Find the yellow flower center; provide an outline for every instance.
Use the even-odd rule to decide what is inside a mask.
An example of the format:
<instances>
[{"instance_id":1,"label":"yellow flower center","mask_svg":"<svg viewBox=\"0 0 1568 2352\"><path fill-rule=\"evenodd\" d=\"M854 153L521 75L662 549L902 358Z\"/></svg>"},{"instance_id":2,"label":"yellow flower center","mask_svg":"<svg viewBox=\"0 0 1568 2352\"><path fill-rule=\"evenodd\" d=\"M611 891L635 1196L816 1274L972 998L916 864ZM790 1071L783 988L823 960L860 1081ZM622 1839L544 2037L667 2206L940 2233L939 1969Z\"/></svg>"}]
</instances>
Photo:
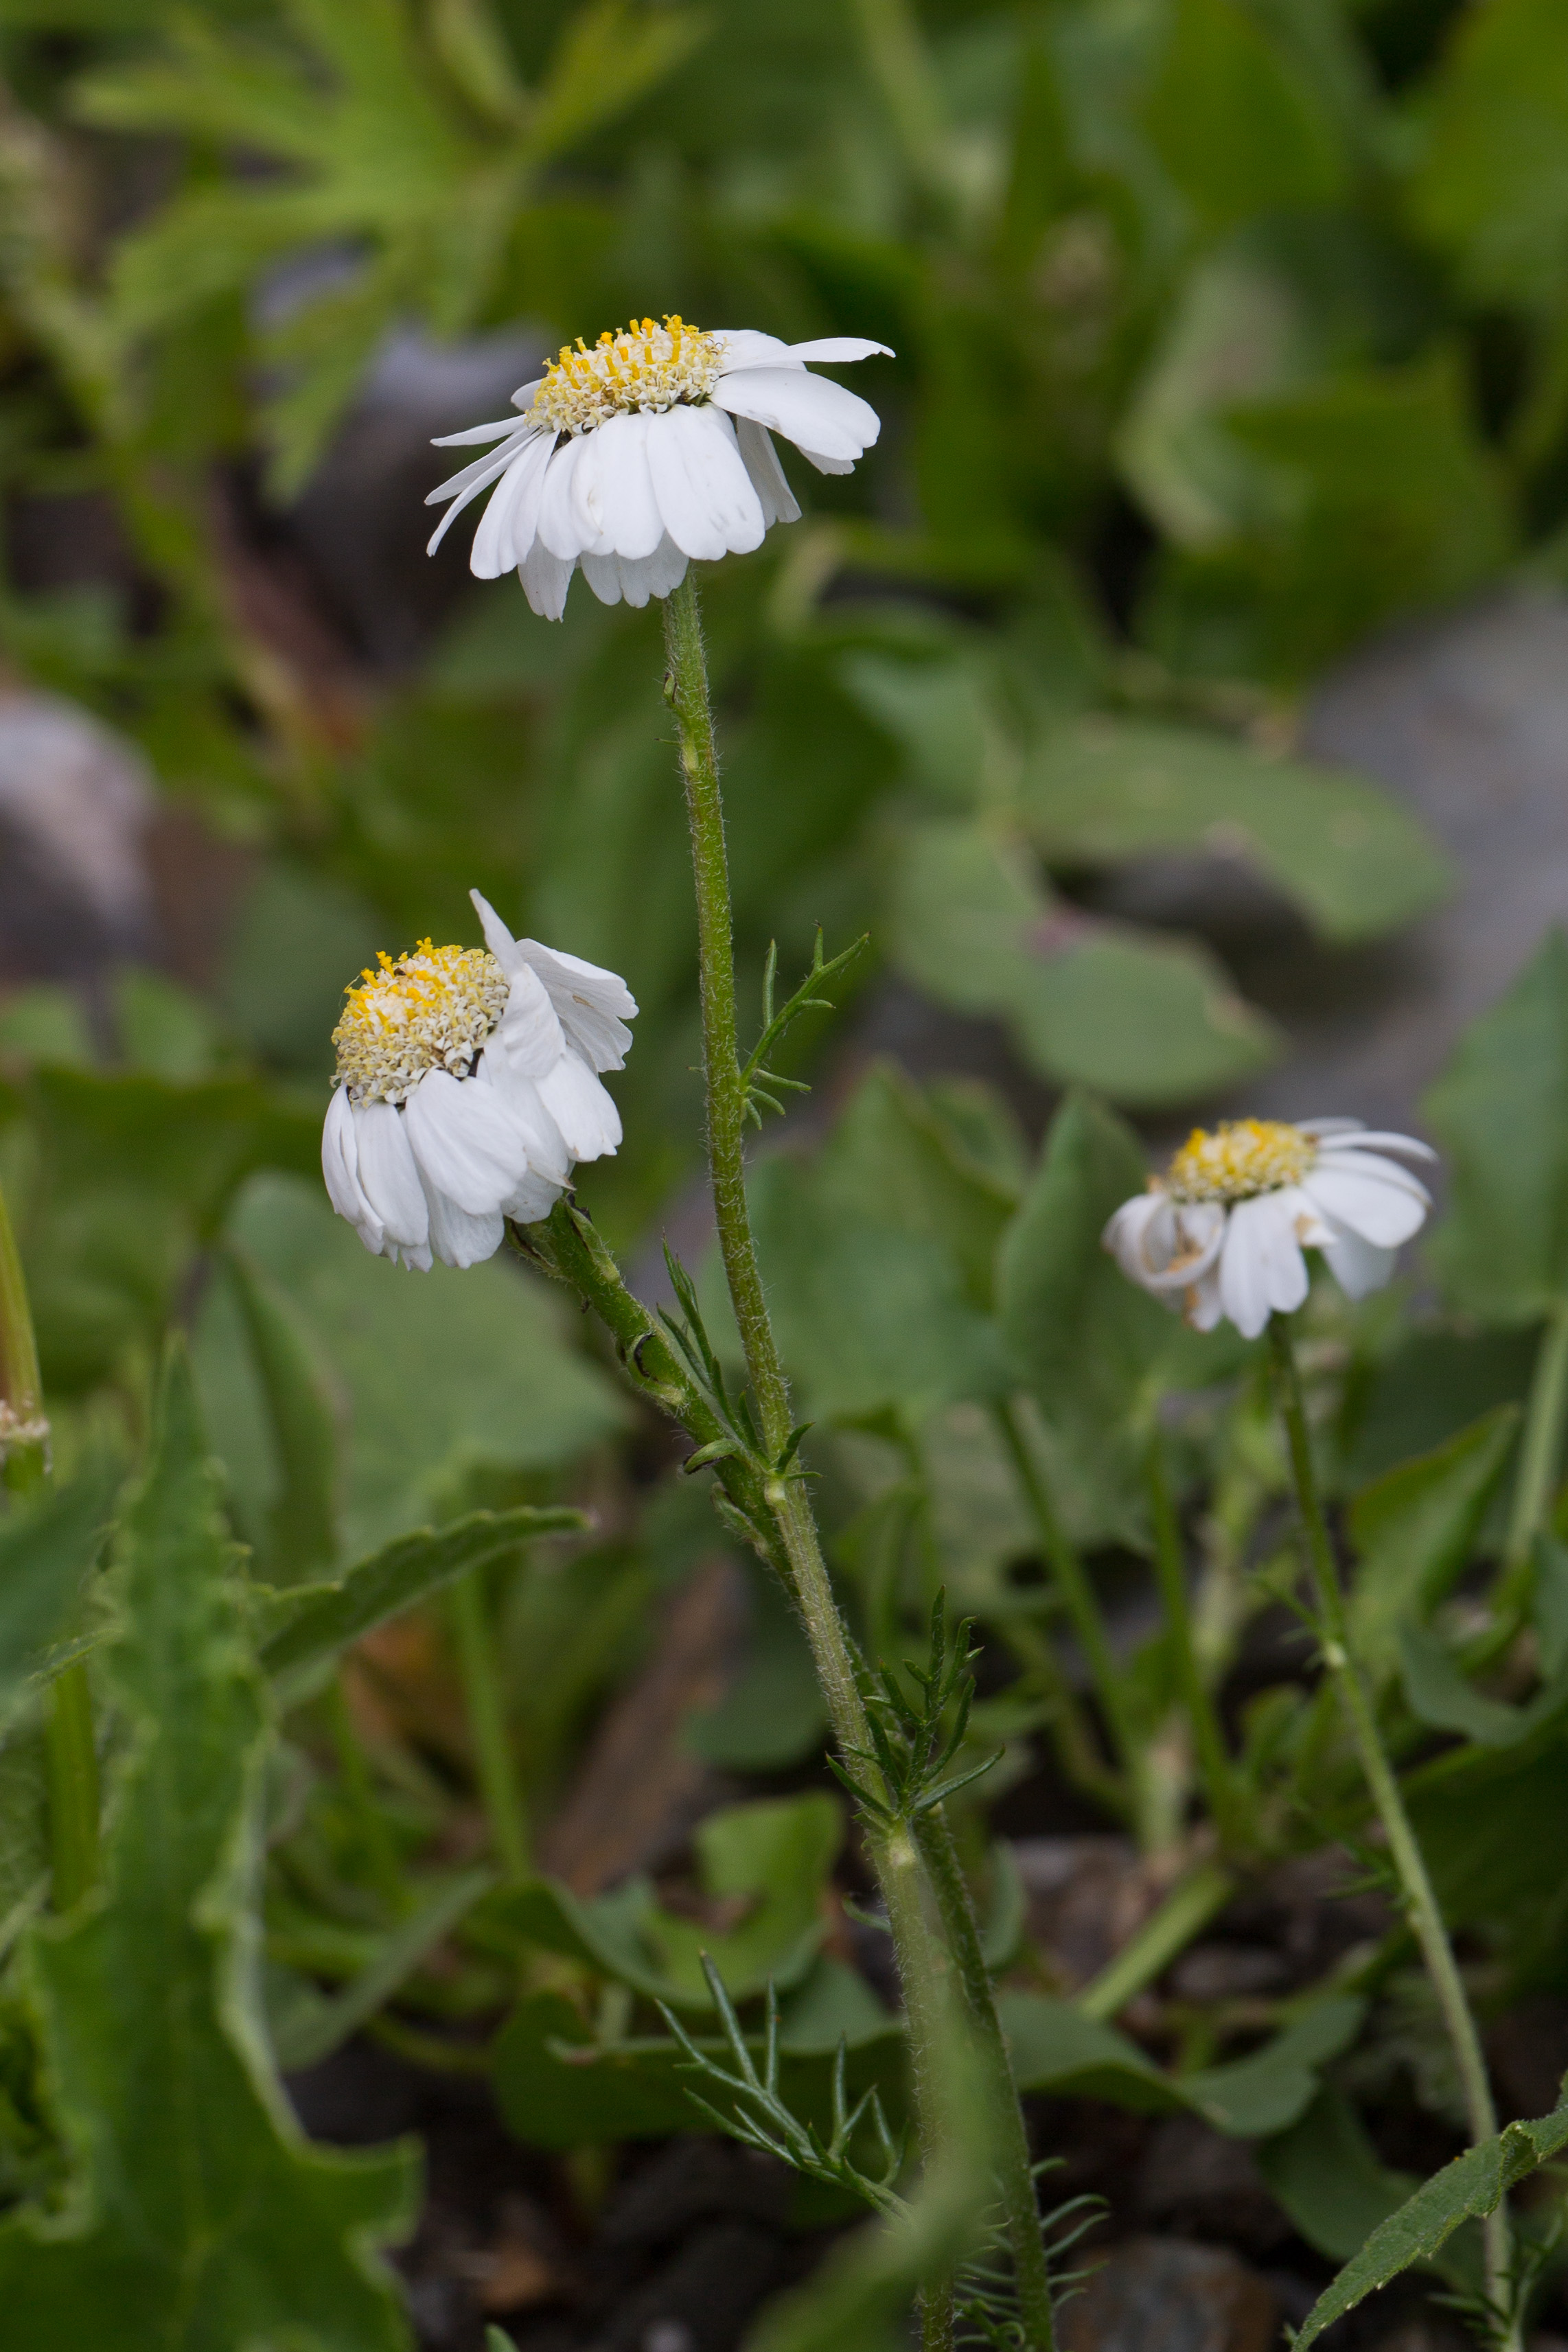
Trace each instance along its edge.
<instances>
[{"instance_id":1,"label":"yellow flower center","mask_svg":"<svg viewBox=\"0 0 1568 2352\"><path fill-rule=\"evenodd\" d=\"M1166 1189L1176 1201L1234 1202L1295 1183L1313 1166L1319 1150L1315 1139L1289 1123L1252 1118L1222 1124L1213 1132L1196 1128L1172 1160L1165 1181Z\"/></svg>"},{"instance_id":2,"label":"yellow flower center","mask_svg":"<svg viewBox=\"0 0 1568 2352\"><path fill-rule=\"evenodd\" d=\"M403 1101L426 1072L437 1067L464 1077L506 1005L510 982L496 959L484 950L448 946L436 948L427 938L395 960L381 952L377 969L366 968L359 982L347 988L345 1009L332 1034L339 1076L354 1102Z\"/></svg>"},{"instance_id":3,"label":"yellow flower center","mask_svg":"<svg viewBox=\"0 0 1568 2352\"><path fill-rule=\"evenodd\" d=\"M625 330L603 333L591 350L578 337L575 348L565 344L550 366L529 411L531 420L574 435L584 434L617 415L640 411L659 414L679 402L695 403L709 398L723 365L724 337L698 331L672 313L659 325L648 317Z\"/></svg>"}]
</instances>

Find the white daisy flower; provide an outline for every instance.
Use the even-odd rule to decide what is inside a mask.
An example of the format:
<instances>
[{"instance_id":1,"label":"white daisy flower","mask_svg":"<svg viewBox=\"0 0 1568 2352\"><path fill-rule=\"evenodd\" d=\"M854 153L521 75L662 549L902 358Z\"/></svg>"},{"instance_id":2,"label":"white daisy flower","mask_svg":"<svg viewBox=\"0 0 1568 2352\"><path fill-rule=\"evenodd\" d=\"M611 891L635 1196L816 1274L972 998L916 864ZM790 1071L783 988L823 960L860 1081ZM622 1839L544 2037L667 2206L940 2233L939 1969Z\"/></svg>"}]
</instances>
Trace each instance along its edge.
<instances>
[{"instance_id":1,"label":"white daisy flower","mask_svg":"<svg viewBox=\"0 0 1568 2352\"><path fill-rule=\"evenodd\" d=\"M428 939L396 961L384 954L353 988L336 1030L337 1078L323 1132L322 1168L331 1200L372 1252L426 1271L435 1258L463 1268L491 1255L502 1242L505 1218L539 1220L565 1189L574 1164L614 1153L623 1133L618 1114L597 1073L623 1067L637 1004L617 975L531 940L516 940L476 890L487 950L433 946Z\"/></svg>"},{"instance_id":2,"label":"white daisy flower","mask_svg":"<svg viewBox=\"0 0 1568 2352\"><path fill-rule=\"evenodd\" d=\"M1302 1250L1317 1247L1346 1294L1358 1299L1389 1280L1399 1246L1418 1231L1432 1202L1422 1182L1386 1153L1434 1160L1430 1148L1409 1137L1367 1130L1355 1119L1322 1118L1291 1124L1251 1118L1194 1132L1145 1193L1126 1202L1111 1217L1101 1238L1126 1275L1155 1295L1183 1304L1187 1322L1205 1332L1226 1318L1248 1339L1261 1333L1272 1312L1290 1313L1304 1301L1310 1282Z\"/></svg>"},{"instance_id":3,"label":"white daisy flower","mask_svg":"<svg viewBox=\"0 0 1568 2352\"><path fill-rule=\"evenodd\" d=\"M426 551L433 553L457 514L494 483L495 488L475 536L469 567L483 579L515 567L534 612L559 620L576 566L602 603L641 605L673 593L691 559L709 560L757 548L772 523L800 517L770 436L780 431L824 474L847 474L880 432L877 412L837 382L809 373L807 362L851 362L888 350L862 338L830 338L790 345L753 330L702 332L673 315L601 335L595 348L563 346L543 376L511 395L521 415L441 438L437 447L500 441L500 445L430 492L426 503L452 501Z\"/></svg>"}]
</instances>

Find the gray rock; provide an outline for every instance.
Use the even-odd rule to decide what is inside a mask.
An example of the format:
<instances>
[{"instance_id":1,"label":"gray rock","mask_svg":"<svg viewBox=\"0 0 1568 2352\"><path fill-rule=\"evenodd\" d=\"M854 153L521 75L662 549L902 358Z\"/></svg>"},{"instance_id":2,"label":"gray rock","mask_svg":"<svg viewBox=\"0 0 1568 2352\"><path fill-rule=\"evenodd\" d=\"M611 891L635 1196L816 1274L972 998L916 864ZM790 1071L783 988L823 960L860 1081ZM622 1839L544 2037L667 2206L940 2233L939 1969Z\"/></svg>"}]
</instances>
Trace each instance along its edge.
<instances>
[{"instance_id":1,"label":"gray rock","mask_svg":"<svg viewBox=\"0 0 1568 2352\"><path fill-rule=\"evenodd\" d=\"M153 906L144 846L154 800L148 771L138 751L77 705L50 694L18 690L0 695L0 974L6 978L80 978L104 962L146 953L153 935Z\"/></svg>"},{"instance_id":2,"label":"gray rock","mask_svg":"<svg viewBox=\"0 0 1568 2352\"><path fill-rule=\"evenodd\" d=\"M1222 2249L1146 2236L1120 2245L1063 2310L1059 2332L1063 2352L1268 2352L1279 2325L1274 2296L1263 2277Z\"/></svg>"}]
</instances>

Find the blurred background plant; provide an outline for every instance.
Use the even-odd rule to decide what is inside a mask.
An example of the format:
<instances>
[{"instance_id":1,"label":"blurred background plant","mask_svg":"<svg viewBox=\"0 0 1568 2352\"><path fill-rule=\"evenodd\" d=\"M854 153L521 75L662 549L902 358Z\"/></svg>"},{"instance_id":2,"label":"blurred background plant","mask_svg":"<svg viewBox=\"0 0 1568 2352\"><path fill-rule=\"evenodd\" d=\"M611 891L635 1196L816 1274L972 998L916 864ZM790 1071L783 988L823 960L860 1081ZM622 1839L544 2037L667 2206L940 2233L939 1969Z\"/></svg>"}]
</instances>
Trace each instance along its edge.
<instances>
[{"instance_id":1,"label":"blurred background plant","mask_svg":"<svg viewBox=\"0 0 1568 2352\"><path fill-rule=\"evenodd\" d=\"M610 2177L602 2152L691 2120L656 2003L714 2030L700 1948L752 2021L771 1977L783 2000L785 2089L826 2129L833 2050L850 2036L850 2095L879 2086L896 2129L900 2071L876 1926L854 1916L867 1893L821 1765L822 1719L800 1638L553 1292L500 1264L409 1280L333 1223L314 1173L344 982L381 947L469 935L477 884L516 928L624 971L644 1009L624 1081L627 1144L583 1196L643 1275L661 1223L705 1248L689 1183L699 1150L695 939L655 614L604 610L579 585L557 632L506 584L476 596L459 532L424 556L437 436L500 411L543 352L632 315L878 336L898 357L862 371L885 418L852 478L801 483L806 518L726 568L709 600L745 989L868 930L826 1061L820 1027L788 1065L834 1073L787 1149L756 1170L761 1244L833 1549L869 1654L918 1641L939 1586L981 1622L975 1742L1002 1748L961 1819L1026 2081L1258 2143L1300 2267L1352 2252L1400 2179L1449 2150L1444 2060L1384 1914L1347 1960L1321 1902L1266 1987L1180 1975L1226 1906L1261 1901L1267 1874L1360 1840L1355 1778L1282 1630L1281 1470L1256 1366L1120 1288L1094 1238L1142 1176L1136 1142L1107 1104L1156 1125L1238 1094L1290 1050L1297 1010L1270 955L1305 954L1312 989L1367 988L1368 950L1439 906L1454 870L1409 803L1303 744L1316 680L1384 626L1508 583L1553 585L1568 559L1568 45L1553 0L0 0L0 1173L21 1229L61 1473L83 1525L102 1517L152 1428L155 1370L172 1325L189 1332L194 1391L253 1581L252 1636L288 1728L186 1859L194 1888L237 1823L267 1840L268 2028L293 2069L344 2050L367 2024L428 2086L493 2077L500 2115L564 2169L519 2172L489 2110L300 2091L303 2111L355 2139L426 2126L438 2189L410 2275L451 2290L416 2307L433 2344L477 2343L478 2315L585 2293L563 2242L592 2229ZM1498 1823L1561 1808L1562 1559L1550 1541L1567 1348L1562 949L1472 1037L1433 1101L1454 1160L1440 1291L1310 1313L1310 1371L1334 1494L1348 1507L1360 1607L1394 1747L1434 1791L1421 1822L1470 1966L1500 2016L1568 1990L1560 1895L1545 1830L1525 1843ZM0 2185L47 2211L79 2179L85 2118L113 2109L57 2016L22 1991L47 1887L37 1696L18 1679L0 1755ZM1152 1429L1194 1587L1190 1651L1224 1711L1237 1788L1211 1838L1180 1654L1147 1567ZM1055 1930L1045 1861L1027 1885L1008 1833L1115 1848L1114 1930L1077 1970ZM40 1567L16 1652L33 1664L102 1638L79 1525ZM186 1717L234 1629L218 1610L183 1696L143 1660L96 1667L101 1705L130 1727ZM837 2274L781 2344L871 2344L915 2274ZM344 2284L342 2345L399 2340L392 2304ZM1269 951L1180 882L1198 867L1234 885ZM757 2289L787 2283L791 2258L759 2189ZM364 2174L363 2226L391 2230L405 2180ZM231 1885L215 1934L243 1948L258 1915ZM283 2166L279 2243L314 2197ZM711 1267L700 1288L721 1353L730 1345Z\"/></svg>"}]
</instances>

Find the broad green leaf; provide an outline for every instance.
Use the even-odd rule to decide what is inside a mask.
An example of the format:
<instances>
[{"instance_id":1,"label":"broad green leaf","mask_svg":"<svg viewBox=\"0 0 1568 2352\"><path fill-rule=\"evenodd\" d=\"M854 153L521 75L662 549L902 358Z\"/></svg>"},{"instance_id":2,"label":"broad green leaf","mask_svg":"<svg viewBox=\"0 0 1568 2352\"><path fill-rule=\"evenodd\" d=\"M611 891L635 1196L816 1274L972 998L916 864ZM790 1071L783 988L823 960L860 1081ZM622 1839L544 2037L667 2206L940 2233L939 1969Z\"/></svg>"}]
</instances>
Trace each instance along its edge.
<instances>
[{"instance_id":1,"label":"broad green leaf","mask_svg":"<svg viewBox=\"0 0 1568 2352\"><path fill-rule=\"evenodd\" d=\"M187 1370L175 1353L163 1378L151 1468L124 1521L123 1633L108 1666L125 1728L105 1851L107 1890L66 1918L31 1928L22 1961L75 2191L63 2210L21 2207L0 2223L0 2289L11 2323L28 2343L111 2343L128 2352L202 2352L217 2346L276 2339L320 2352L403 2352L409 2339L391 2281L371 2249L409 2226L416 2170L407 2149L353 2155L308 2147L293 2123L266 2053L250 1929L259 1851L261 1768L272 1730L264 1689L246 1641L243 1591L220 1520Z\"/></svg>"},{"instance_id":2,"label":"broad green leaf","mask_svg":"<svg viewBox=\"0 0 1568 2352\"><path fill-rule=\"evenodd\" d=\"M1449 1208L1432 1243L1432 1255L1454 1305L1484 1322L1507 1324L1533 1320L1568 1293L1568 935L1553 929L1503 999L1472 1025L1423 1108L1445 1155Z\"/></svg>"},{"instance_id":3,"label":"broad green leaf","mask_svg":"<svg viewBox=\"0 0 1568 2352\"><path fill-rule=\"evenodd\" d=\"M346 1549L365 1554L461 1499L470 1472L487 1465L521 1472L563 1462L608 1434L623 1422L626 1408L605 1377L566 1341L563 1303L502 1257L462 1273L438 1266L428 1275L410 1275L367 1255L350 1226L334 1217L319 1185L265 1179L247 1187L227 1230L286 1300L314 1360L327 1369L348 1402L340 1522ZM195 1361L214 1444L229 1469L241 1530L264 1529L282 1483L232 1295L215 1285L204 1301L196 1329Z\"/></svg>"},{"instance_id":4,"label":"broad green leaf","mask_svg":"<svg viewBox=\"0 0 1568 2352\"><path fill-rule=\"evenodd\" d=\"M1425 1614L1449 1591L1468 1563L1484 1516L1513 1449L1519 1423L1518 1408L1502 1404L1423 1457L1399 1465L1360 1492L1351 1506L1348 1524L1358 1560L1350 1605L1356 1655L1379 1676L1394 1669L1400 1622Z\"/></svg>"},{"instance_id":5,"label":"broad green leaf","mask_svg":"<svg viewBox=\"0 0 1568 2352\"><path fill-rule=\"evenodd\" d=\"M1342 2263L1357 2253L1373 2230L1406 2201L1416 2184L1415 2177L1383 2166L1353 2108L1337 2091L1324 2088L1305 2114L1289 2129L1268 2140L1257 2152L1258 2164L1269 2190L1307 2241L1328 2258Z\"/></svg>"},{"instance_id":6,"label":"broad green leaf","mask_svg":"<svg viewBox=\"0 0 1568 2352\"><path fill-rule=\"evenodd\" d=\"M1273 43L1242 0L1177 0L1158 75L1144 107L1144 121L1163 164L1206 223L1220 225L1278 209L1305 209L1331 203L1344 184L1348 161L1315 89L1285 48Z\"/></svg>"},{"instance_id":7,"label":"broad green leaf","mask_svg":"<svg viewBox=\"0 0 1568 2352\"><path fill-rule=\"evenodd\" d=\"M1115 2028L1086 2017L1072 2002L1005 1990L997 2001L1020 2090L1098 2097L1140 2112L1165 2113L1185 2106L1230 2137L1255 2137L1280 2130L1300 2118L1318 2094L1320 2068L1353 2041L1364 2012L1365 2003L1350 1998L1322 2000L1305 2010L1269 2043L1247 2058L1182 2076L1168 2075Z\"/></svg>"},{"instance_id":8,"label":"broad green leaf","mask_svg":"<svg viewBox=\"0 0 1568 2352\"><path fill-rule=\"evenodd\" d=\"M555 1950L675 2008L710 2012L713 2008L699 1957L706 1951L732 1998L740 2001L762 1993L771 1979L782 1994L801 1981L814 1964L825 1931L820 1898L844 1832L837 1801L821 1791L796 1798L764 1800L719 1809L700 1825L692 1840L704 1894L716 1902L742 1898L744 1916L725 1933L664 1911L647 1881L633 1877L607 1895L585 1903L559 1881L542 1877L496 1894L486 1913L503 1930Z\"/></svg>"},{"instance_id":9,"label":"broad green leaf","mask_svg":"<svg viewBox=\"0 0 1568 2352\"><path fill-rule=\"evenodd\" d=\"M1268 1022L1242 1003L1214 957L1199 942L1150 935L1082 915L1050 898L1020 842L978 825L931 823L907 827L889 865L888 929L890 953L907 976L938 1002L1006 1019L1026 1058L1048 1078L1096 1088L1129 1104L1151 1105L1191 1099L1257 1070L1272 1059L1275 1041Z\"/></svg>"},{"instance_id":10,"label":"broad green leaf","mask_svg":"<svg viewBox=\"0 0 1568 2352\"><path fill-rule=\"evenodd\" d=\"M977 667L955 662L912 663L869 652L848 656L840 672L847 690L868 715L900 741L914 776L928 790L963 807L978 807L995 795L998 743L992 699Z\"/></svg>"},{"instance_id":11,"label":"broad green leaf","mask_svg":"<svg viewBox=\"0 0 1568 2352\"><path fill-rule=\"evenodd\" d=\"M326 2057L378 2011L495 1882L491 1871L482 1868L466 1872L430 1893L399 1925L385 1935L375 1958L342 1990L323 1995L308 1979L290 1969L269 1968L267 1981L268 2031L275 2061L285 2071L308 2067Z\"/></svg>"},{"instance_id":12,"label":"broad green leaf","mask_svg":"<svg viewBox=\"0 0 1568 2352\"><path fill-rule=\"evenodd\" d=\"M474 1570L482 1569L544 1533L582 1531L584 1516L571 1508L518 1507L500 1514L480 1510L437 1530L427 1529L396 1539L348 1570L340 1580L277 1590L255 1589L252 1605L260 1660L269 1674L288 1683L329 1658L382 1622Z\"/></svg>"},{"instance_id":13,"label":"broad green leaf","mask_svg":"<svg viewBox=\"0 0 1568 2352\"><path fill-rule=\"evenodd\" d=\"M1426 235L1457 257L1468 289L1483 299L1520 303L1542 315L1558 310L1568 257L1568 77L1563 70L1563 25L1556 0L1489 0L1487 7L1463 12L1419 109L1425 146L1408 194L1414 217Z\"/></svg>"},{"instance_id":14,"label":"broad green leaf","mask_svg":"<svg viewBox=\"0 0 1568 2352\"><path fill-rule=\"evenodd\" d=\"M502 2114L515 2136L534 2147L563 2148L623 2139L662 2137L701 2127L686 2090L694 2081L677 2043L668 2037L597 2044L576 2009L559 1994L531 1995L516 2011L495 2044L493 2080ZM876 2086L895 2126L903 2104L904 2038L900 2022L886 2015L871 2030L847 2035L847 2079L851 2099ZM797 2048L781 2034L780 2092L795 2112L830 2128L832 2072L838 2044ZM716 2084L696 2083L700 2095L722 2108ZM721 2045L698 2038L698 2047L721 2055Z\"/></svg>"},{"instance_id":15,"label":"broad green leaf","mask_svg":"<svg viewBox=\"0 0 1568 2352\"><path fill-rule=\"evenodd\" d=\"M708 1762L732 1770L753 1772L774 1770L796 1763L819 1747L827 1712L805 1636L778 1580L759 1566L749 1577L750 1619L745 1663L721 1701L690 1718L686 1736L691 1748Z\"/></svg>"},{"instance_id":16,"label":"broad green leaf","mask_svg":"<svg viewBox=\"0 0 1568 2352\"><path fill-rule=\"evenodd\" d=\"M1183 2097L1219 2130L1232 2137L1260 2137L1286 2128L1305 2113L1318 2094L1321 2068L1352 2045L1367 2010L1365 2000L1349 1996L1330 1997L1316 2000L1296 2016L1271 2042L1246 2058L1177 2077Z\"/></svg>"},{"instance_id":17,"label":"broad green leaf","mask_svg":"<svg viewBox=\"0 0 1568 2352\"><path fill-rule=\"evenodd\" d=\"M1533 2122L1512 2121L1500 2134L1470 2148L1423 2184L1394 2214L1379 2224L1313 2306L1295 2340L1303 2352L1330 2326L1370 2294L1417 2263L1431 2260L1465 2220L1481 2218L1496 2210L1510 2189L1568 2144L1568 2103Z\"/></svg>"},{"instance_id":18,"label":"broad green leaf","mask_svg":"<svg viewBox=\"0 0 1568 2352\"><path fill-rule=\"evenodd\" d=\"M1409 1622L1398 1629L1399 1657L1405 1699L1418 1720L1432 1727L1458 1733L1485 1748L1510 1748L1529 1738L1568 1707L1568 1669L1560 1669L1526 1705L1515 1705L1490 1698L1472 1688L1439 1637L1428 1627Z\"/></svg>"},{"instance_id":19,"label":"broad green leaf","mask_svg":"<svg viewBox=\"0 0 1568 2352\"><path fill-rule=\"evenodd\" d=\"M1047 737L1026 769L1021 803L1037 845L1047 857L1097 865L1161 852L1207 852L1246 862L1299 906L1323 937L1339 942L1361 939L1405 922L1443 898L1452 884L1447 863L1417 823L1375 787L1346 773L1262 755L1239 742L1191 729L1099 717Z\"/></svg>"},{"instance_id":20,"label":"broad green leaf","mask_svg":"<svg viewBox=\"0 0 1568 2352\"><path fill-rule=\"evenodd\" d=\"M998 1265L999 1315L1017 1379L1035 1397L1047 1424L1064 1443L1080 1474L1093 1469L1108 1500L1119 1486L1137 1479L1134 1450L1160 1393L1169 1388L1200 1387L1228 1376L1240 1358L1238 1347L1226 1331L1203 1339L1186 1329L1176 1314L1124 1277L1101 1244L1105 1224L1116 1208L1145 1189L1148 1163L1134 1134L1115 1114L1088 1097L1073 1096L1058 1111L1047 1136L1039 1168L1003 1246Z\"/></svg>"},{"instance_id":21,"label":"broad green leaf","mask_svg":"<svg viewBox=\"0 0 1568 2352\"><path fill-rule=\"evenodd\" d=\"M916 1421L958 1396L994 1393L1002 1378L1000 1350L992 1321L969 1302L963 1265L952 1242L897 1223L900 1203L892 1198L885 1219L877 1200L848 1202L831 1165L809 1165L782 1152L761 1164L751 1186L753 1227L781 1350L798 1388L799 1410L809 1419L861 1419L895 1408Z\"/></svg>"},{"instance_id":22,"label":"broad green leaf","mask_svg":"<svg viewBox=\"0 0 1568 2352\"><path fill-rule=\"evenodd\" d=\"M43 1496L29 1507L16 1501L0 1524L0 1725L8 1719L45 1654L69 1630L79 1605L87 1575L106 1528L122 1475L121 1468L106 1462L89 1465L68 1485Z\"/></svg>"}]
</instances>

